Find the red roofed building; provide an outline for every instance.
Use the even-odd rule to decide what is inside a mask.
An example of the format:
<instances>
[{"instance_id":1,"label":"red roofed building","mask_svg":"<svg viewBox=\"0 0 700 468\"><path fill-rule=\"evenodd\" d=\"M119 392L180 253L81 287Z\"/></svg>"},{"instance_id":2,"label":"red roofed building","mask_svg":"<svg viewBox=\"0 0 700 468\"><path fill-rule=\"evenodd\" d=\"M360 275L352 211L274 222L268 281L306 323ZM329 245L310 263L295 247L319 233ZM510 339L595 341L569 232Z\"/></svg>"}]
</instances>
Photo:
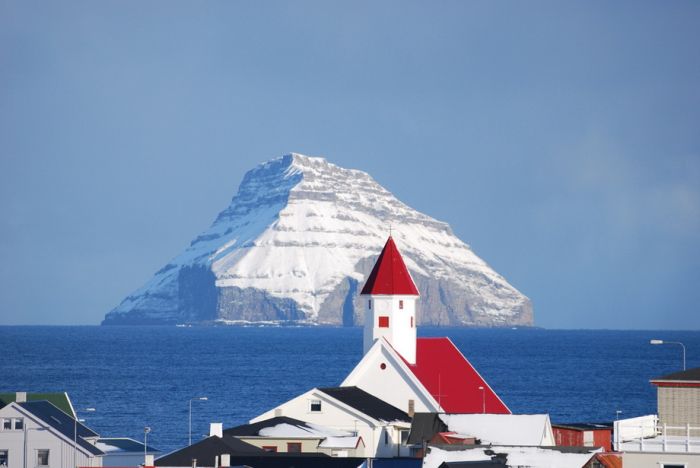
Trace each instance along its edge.
<instances>
[{"instance_id":1,"label":"red roofed building","mask_svg":"<svg viewBox=\"0 0 700 468\"><path fill-rule=\"evenodd\" d=\"M356 386L406 412L484 413L510 414L510 410L456 347L449 338L416 338L416 303L420 295L393 239L389 237L361 293L365 304L364 357L341 385L346 386Z\"/></svg>"}]
</instances>

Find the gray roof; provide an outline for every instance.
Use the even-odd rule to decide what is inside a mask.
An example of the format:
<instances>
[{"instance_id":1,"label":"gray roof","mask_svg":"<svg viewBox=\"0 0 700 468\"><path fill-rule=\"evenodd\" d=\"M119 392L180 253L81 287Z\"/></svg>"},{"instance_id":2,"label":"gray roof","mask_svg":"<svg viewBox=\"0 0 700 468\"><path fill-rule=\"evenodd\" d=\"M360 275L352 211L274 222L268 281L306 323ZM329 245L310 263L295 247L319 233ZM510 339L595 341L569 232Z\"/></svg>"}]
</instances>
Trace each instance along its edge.
<instances>
[{"instance_id":1,"label":"gray roof","mask_svg":"<svg viewBox=\"0 0 700 468\"><path fill-rule=\"evenodd\" d=\"M653 379L652 382L657 381L700 381L700 367L696 368L690 369L683 371L675 372L664 376Z\"/></svg>"},{"instance_id":2,"label":"gray roof","mask_svg":"<svg viewBox=\"0 0 700 468\"><path fill-rule=\"evenodd\" d=\"M410 422L411 419L408 414L397 408L374 396L355 386L350 386L346 387L341 387L319 388L320 391L365 414L377 420L386 422L399 421Z\"/></svg>"},{"instance_id":3,"label":"gray roof","mask_svg":"<svg viewBox=\"0 0 700 468\"><path fill-rule=\"evenodd\" d=\"M76 443L85 450L94 455L102 455L105 453L83 438L99 437L99 435L70 416L48 401L30 401L17 404L56 430L69 439L73 440L75 434L77 434Z\"/></svg>"}]
</instances>

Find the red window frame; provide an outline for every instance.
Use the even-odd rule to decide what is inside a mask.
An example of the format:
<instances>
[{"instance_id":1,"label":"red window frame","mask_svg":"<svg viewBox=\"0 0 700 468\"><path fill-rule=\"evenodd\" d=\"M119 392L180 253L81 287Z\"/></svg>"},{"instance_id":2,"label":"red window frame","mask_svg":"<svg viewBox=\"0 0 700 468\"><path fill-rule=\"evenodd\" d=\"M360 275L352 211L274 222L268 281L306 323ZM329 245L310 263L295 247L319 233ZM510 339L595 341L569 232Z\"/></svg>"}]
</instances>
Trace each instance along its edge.
<instances>
[{"instance_id":1,"label":"red window frame","mask_svg":"<svg viewBox=\"0 0 700 468\"><path fill-rule=\"evenodd\" d=\"M389 328L389 317L387 316L379 316L378 319L378 327L381 328Z\"/></svg>"}]
</instances>

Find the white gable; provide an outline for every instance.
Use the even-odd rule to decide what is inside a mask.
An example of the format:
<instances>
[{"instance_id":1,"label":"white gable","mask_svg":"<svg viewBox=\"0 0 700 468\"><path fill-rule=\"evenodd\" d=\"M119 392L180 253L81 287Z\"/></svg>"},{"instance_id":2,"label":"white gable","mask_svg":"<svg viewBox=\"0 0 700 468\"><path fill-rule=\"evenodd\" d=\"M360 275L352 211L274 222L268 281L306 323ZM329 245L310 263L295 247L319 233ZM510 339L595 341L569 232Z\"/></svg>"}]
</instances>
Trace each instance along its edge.
<instances>
[{"instance_id":1,"label":"white gable","mask_svg":"<svg viewBox=\"0 0 700 468\"><path fill-rule=\"evenodd\" d=\"M441 409L439 404L424 387L389 344L383 339L378 339L340 386L355 386L380 399L408 413L408 400L414 400L414 408L416 412L439 412Z\"/></svg>"},{"instance_id":2,"label":"white gable","mask_svg":"<svg viewBox=\"0 0 700 468\"><path fill-rule=\"evenodd\" d=\"M449 431L457 433L457 435L467 437L475 437L481 440L481 444L494 444L528 446L554 446L555 444L550 420L547 414L518 415L512 414L442 414L438 416L447 426Z\"/></svg>"}]
</instances>

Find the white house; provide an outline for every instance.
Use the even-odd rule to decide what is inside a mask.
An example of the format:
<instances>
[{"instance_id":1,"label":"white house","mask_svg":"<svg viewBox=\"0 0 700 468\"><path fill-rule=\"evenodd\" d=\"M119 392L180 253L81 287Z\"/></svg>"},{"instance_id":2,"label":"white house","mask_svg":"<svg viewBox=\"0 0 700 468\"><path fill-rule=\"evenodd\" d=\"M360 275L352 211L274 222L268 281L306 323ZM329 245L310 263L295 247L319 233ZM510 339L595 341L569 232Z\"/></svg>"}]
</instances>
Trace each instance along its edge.
<instances>
[{"instance_id":1,"label":"white house","mask_svg":"<svg viewBox=\"0 0 700 468\"><path fill-rule=\"evenodd\" d=\"M93 444L99 435L47 401L11 402L0 410L0 466L11 468L63 468L79 466L102 467L102 451Z\"/></svg>"},{"instance_id":2,"label":"white house","mask_svg":"<svg viewBox=\"0 0 700 468\"><path fill-rule=\"evenodd\" d=\"M410 427L410 418L406 413L356 387L337 387L333 388L315 388L251 420L252 424L278 417L288 417L314 425L324 426L355 436L353 454L359 457L386 457L405 456L409 455L408 448L401 442L406 440ZM330 439L326 443L327 448L342 449L342 447L331 447L335 444L346 447L349 439L342 440ZM267 437L274 439L279 433L267 433ZM285 451L285 447L279 447L277 451ZM256 446L263 446L262 442L257 442Z\"/></svg>"},{"instance_id":3,"label":"white house","mask_svg":"<svg viewBox=\"0 0 700 468\"><path fill-rule=\"evenodd\" d=\"M509 414L510 410L452 342L449 338L416 338L416 305L419 293L394 241L390 235L361 292L365 310L364 347L364 357L343 382L341 386L356 386L410 414L415 412L482 413Z\"/></svg>"}]
</instances>

